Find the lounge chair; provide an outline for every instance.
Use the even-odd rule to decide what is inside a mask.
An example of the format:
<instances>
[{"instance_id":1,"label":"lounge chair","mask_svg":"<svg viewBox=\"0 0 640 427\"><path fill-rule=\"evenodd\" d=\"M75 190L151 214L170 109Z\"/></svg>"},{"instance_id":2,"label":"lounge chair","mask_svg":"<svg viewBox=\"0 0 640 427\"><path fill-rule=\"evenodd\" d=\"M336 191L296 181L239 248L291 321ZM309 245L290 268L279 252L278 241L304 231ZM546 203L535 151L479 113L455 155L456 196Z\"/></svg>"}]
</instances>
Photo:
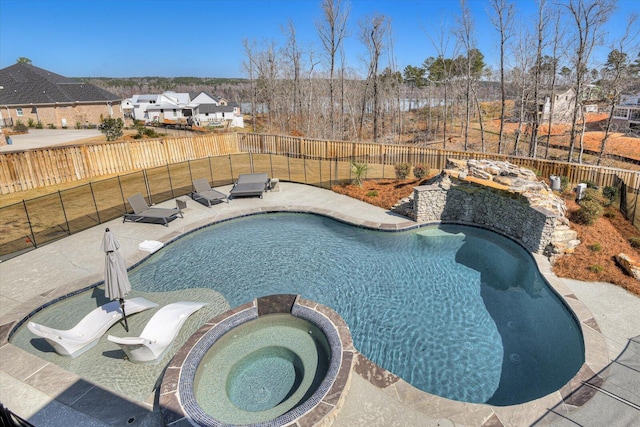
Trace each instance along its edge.
<instances>
[{"instance_id":1,"label":"lounge chair","mask_svg":"<svg viewBox=\"0 0 640 427\"><path fill-rule=\"evenodd\" d=\"M99 339L110 327L123 318L123 314L120 308L120 303L116 300L98 307L85 316L76 326L68 330L60 330L41 325L34 322L28 322L27 327L34 334L45 339L55 350L60 355L75 358L95 346ZM142 298L125 299L125 312L128 316L158 306L157 304Z\"/></svg>"},{"instance_id":2,"label":"lounge chair","mask_svg":"<svg viewBox=\"0 0 640 427\"><path fill-rule=\"evenodd\" d=\"M230 195L231 198L241 196L258 196L262 199L263 192L267 190L269 183L269 179L266 173L259 173L257 174L241 174L231 190Z\"/></svg>"},{"instance_id":3,"label":"lounge chair","mask_svg":"<svg viewBox=\"0 0 640 427\"><path fill-rule=\"evenodd\" d=\"M185 322L189 316L207 304L208 303L188 302L176 302L168 305L158 310L149 321L142 332L139 337L116 337L109 334L108 340L119 345L128 357L131 362L143 364L157 364L170 346Z\"/></svg>"},{"instance_id":4,"label":"lounge chair","mask_svg":"<svg viewBox=\"0 0 640 427\"><path fill-rule=\"evenodd\" d=\"M228 202L227 195L211 188L206 178L191 181L193 182L194 191L191 192L191 198L195 201L206 203L208 207L211 207L212 202L221 202L225 200Z\"/></svg>"},{"instance_id":5,"label":"lounge chair","mask_svg":"<svg viewBox=\"0 0 640 427\"><path fill-rule=\"evenodd\" d=\"M140 193L137 193L127 198L135 213L124 213L123 223L129 220L133 222L138 222L144 220L154 220L152 221L160 220L167 227L169 221L179 215L183 218L182 213L178 208L157 208L149 207L146 201Z\"/></svg>"}]
</instances>

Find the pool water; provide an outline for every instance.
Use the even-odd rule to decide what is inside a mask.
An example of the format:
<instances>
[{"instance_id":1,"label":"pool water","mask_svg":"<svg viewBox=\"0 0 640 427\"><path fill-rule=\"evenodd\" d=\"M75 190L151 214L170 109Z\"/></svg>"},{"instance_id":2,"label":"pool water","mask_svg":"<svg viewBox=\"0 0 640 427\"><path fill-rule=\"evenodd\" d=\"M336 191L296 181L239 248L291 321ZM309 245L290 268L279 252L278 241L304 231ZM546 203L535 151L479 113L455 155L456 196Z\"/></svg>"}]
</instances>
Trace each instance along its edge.
<instances>
[{"instance_id":1,"label":"pool water","mask_svg":"<svg viewBox=\"0 0 640 427\"><path fill-rule=\"evenodd\" d=\"M516 243L492 232L473 227L443 225L403 232L380 232L350 226L325 217L306 214L283 213L252 216L225 222L195 232L167 246L131 272L130 277L134 289L146 292L157 292L198 287L214 289L222 294L232 307L269 294L299 294L335 309L350 327L355 347L368 358L421 390L458 401L510 405L532 400L557 390L573 377L584 361L584 343L576 320L538 272L531 256Z\"/></svg>"}]
</instances>

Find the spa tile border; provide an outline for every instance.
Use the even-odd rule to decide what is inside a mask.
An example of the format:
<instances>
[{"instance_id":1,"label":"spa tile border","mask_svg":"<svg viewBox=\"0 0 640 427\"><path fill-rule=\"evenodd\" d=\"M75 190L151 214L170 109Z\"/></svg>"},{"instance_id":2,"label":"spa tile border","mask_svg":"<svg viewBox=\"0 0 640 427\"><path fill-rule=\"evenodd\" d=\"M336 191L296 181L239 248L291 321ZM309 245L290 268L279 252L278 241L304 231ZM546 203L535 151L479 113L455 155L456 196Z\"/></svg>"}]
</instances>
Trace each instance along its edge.
<instances>
[{"instance_id":1,"label":"spa tile border","mask_svg":"<svg viewBox=\"0 0 640 427\"><path fill-rule=\"evenodd\" d=\"M203 412L197 403L193 391L196 371L201 360L218 339L237 326L257 318L261 315L276 313L290 313L295 316L310 321L323 331L328 341L332 356L326 376L312 396L296 408L270 421L260 423L259 426L272 427L287 425L302 427L311 426L334 419L343 402L350 380L355 351L347 325L337 312L323 305L289 294L282 294L257 298L254 301L235 308L211 319L190 337L170 362L164 374L160 388L159 403L160 411L166 426L188 425L192 423L203 426L222 426L226 424Z\"/></svg>"}]
</instances>

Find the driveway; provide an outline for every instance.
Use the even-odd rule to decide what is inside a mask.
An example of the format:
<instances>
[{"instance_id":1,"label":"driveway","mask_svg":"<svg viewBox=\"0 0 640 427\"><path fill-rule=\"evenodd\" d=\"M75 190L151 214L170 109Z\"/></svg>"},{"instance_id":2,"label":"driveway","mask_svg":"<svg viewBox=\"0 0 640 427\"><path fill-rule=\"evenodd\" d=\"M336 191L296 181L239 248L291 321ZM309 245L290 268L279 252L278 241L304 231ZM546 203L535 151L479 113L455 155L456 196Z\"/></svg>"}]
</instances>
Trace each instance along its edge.
<instances>
[{"instance_id":1,"label":"driveway","mask_svg":"<svg viewBox=\"0 0 640 427\"><path fill-rule=\"evenodd\" d=\"M0 146L0 152L13 152L66 144L85 139L103 135L98 129L30 129L28 133L22 134L11 135L12 145Z\"/></svg>"}]
</instances>

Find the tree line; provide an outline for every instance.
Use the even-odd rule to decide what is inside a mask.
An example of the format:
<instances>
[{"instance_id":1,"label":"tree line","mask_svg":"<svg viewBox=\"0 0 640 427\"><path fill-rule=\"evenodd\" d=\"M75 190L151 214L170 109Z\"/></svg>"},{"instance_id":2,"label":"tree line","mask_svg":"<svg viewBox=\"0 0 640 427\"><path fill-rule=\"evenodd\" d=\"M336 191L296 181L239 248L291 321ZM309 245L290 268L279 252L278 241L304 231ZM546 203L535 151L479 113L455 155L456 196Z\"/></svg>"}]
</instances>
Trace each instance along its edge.
<instances>
[{"instance_id":1,"label":"tree line","mask_svg":"<svg viewBox=\"0 0 640 427\"><path fill-rule=\"evenodd\" d=\"M391 19L387 15L375 14L353 25L349 18L351 5L345 0L323 0L316 25L320 49L304 48L299 43L295 27L291 21L281 27L283 43L243 40L245 55L243 66L251 90L246 101L263 113L264 122L253 121L254 129L326 139L340 139L391 143L396 142L437 143L446 149L454 132L463 139L465 151L470 147L472 133L482 151L487 150L484 122L488 116L488 105L497 105L494 117L500 119L496 152L548 157L552 125L554 94L572 87L576 95L572 102L567 160L582 162L582 139L586 126L583 106L594 101L587 94L596 84L600 90L599 100L611 113L620 101L620 95L631 89L638 90L640 63L636 14L629 15L624 35L614 40L607 38L603 28L616 9L616 0L536 0L536 18L525 22L518 20L515 0L486 0L499 51L499 64L488 65L478 46L478 33L467 0L459 0L459 9L453 25L443 27L425 37L438 54L426 58L422 64L406 66L402 71L395 66ZM344 42L347 37L356 37L366 50L366 75L358 75L347 61ZM547 97L552 101L550 118L545 133L541 132L540 98ZM610 47L606 64L594 64L594 50L601 46ZM600 151L600 160L606 153L606 143L614 128L610 118L603 128L605 132ZM516 121L519 129L508 139L505 133L506 121ZM419 99L427 99L427 104L419 107Z\"/></svg>"},{"instance_id":2,"label":"tree line","mask_svg":"<svg viewBox=\"0 0 640 427\"><path fill-rule=\"evenodd\" d=\"M499 63L487 64L478 44L478 31L467 0L459 0L459 8L450 25L434 26L420 43L429 44L436 53L417 64L398 69L395 61L392 22L389 16L374 14L354 23L350 20L350 3L346 0L322 0L315 25L319 49L302 46L292 21L279 27L284 37L281 42L243 39L245 79L221 79L186 77L172 78L88 79L94 83L126 98L136 93L153 93L165 91L192 92L203 90L242 104L252 117L248 122L253 131L271 132L316 138L397 143L436 144L446 149L454 136L463 142L462 148L547 158L552 137L555 95L570 88L576 93L572 101L567 162L583 162L583 140L586 127L584 104L594 103L594 86L600 91L595 97L601 108L610 113L602 126L603 136L597 163L606 157L607 143L616 129L611 117L623 94L640 90L640 52L636 14L629 15L623 35L612 40L603 30L617 7L617 0L530 0L536 4L535 18L525 20L517 14L517 0L485 0L492 28L483 30L482 37L492 37L499 48ZM365 52L366 71L356 71L347 59L345 39L357 38ZM540 101L546 97L551 101L549 119L542 124ZM608 48L609 54L604 64L596 64L593 51L601 47ZM498 135L489 135L485 125L488 119L499 119ZM508 134L506 124L511 121L517 123L517 131Z\"/></svg>"}]
</instances>

